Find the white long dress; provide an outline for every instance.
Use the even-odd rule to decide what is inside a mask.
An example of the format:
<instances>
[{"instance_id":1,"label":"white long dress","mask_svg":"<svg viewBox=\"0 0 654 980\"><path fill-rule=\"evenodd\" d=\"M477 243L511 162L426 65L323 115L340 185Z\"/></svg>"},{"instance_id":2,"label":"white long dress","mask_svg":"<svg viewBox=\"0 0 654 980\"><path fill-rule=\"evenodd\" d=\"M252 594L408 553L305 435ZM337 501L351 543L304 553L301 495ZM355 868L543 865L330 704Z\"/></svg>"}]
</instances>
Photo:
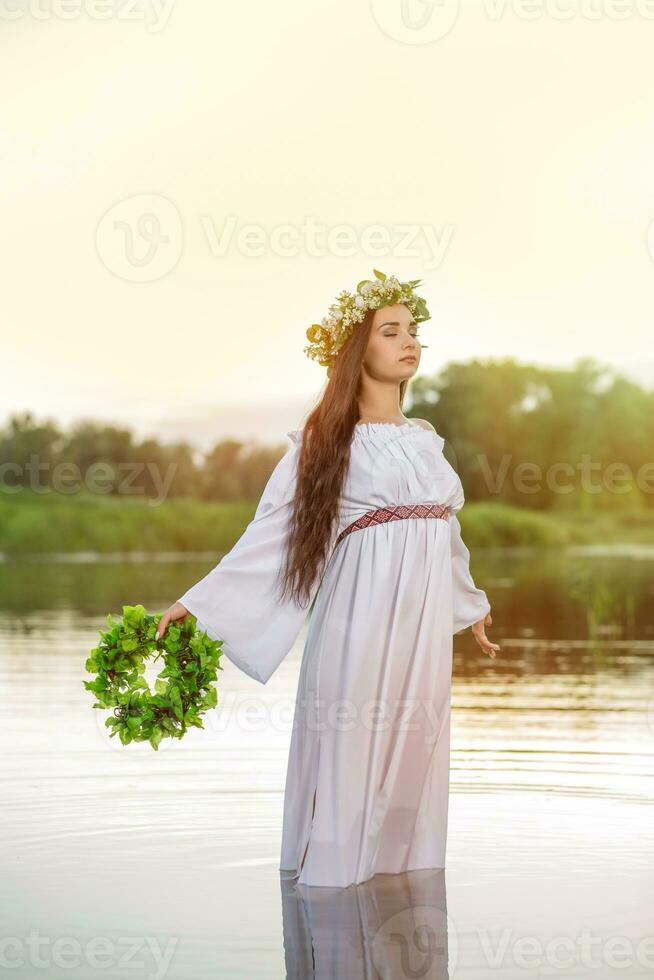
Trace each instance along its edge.
<instances>
[{"instance_id":1,"label":"white long dress","mask_svg":"<svg viewBox=\"0 0 654 980\"><path fill-rule=\"evenodd\" d=\"M340 887L362 882L377 874L445 866L449 785L452 636L485 617L491 608L485 592L474 585L456 512L465 504L461 480L442 454L444 440L432 430L409 423L358 423L353 433L349 465L331 545L342 529L368 510L396 504L434 503L449 506L450 518L406 518L352 531L335 546L313 591L311 616L300 671L285 788L280 870L294 872L299 884ZM222 639L224 654L245 673L265 684L290 650L307 616L308 608L278 598L275 583L281 565L303 429L289 431L291 446L272 472L250 525L218 565L179 599L212 639Z\"/></svg>"}]
</instances>

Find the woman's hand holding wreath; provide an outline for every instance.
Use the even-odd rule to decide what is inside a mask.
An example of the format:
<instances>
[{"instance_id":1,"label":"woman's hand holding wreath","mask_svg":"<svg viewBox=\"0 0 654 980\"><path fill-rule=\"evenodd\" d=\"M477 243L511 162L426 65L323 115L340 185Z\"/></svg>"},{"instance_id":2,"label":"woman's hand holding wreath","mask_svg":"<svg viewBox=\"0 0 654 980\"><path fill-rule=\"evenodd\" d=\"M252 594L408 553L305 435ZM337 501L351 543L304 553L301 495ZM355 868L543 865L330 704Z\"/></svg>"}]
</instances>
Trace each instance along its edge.
<instances>
[{"instance_id":1,"label":"woman's hand holding wreath","mask_svg":"<svg viewBox=\"0 0 654 980\"><path fill-rule=\"evenodd\" d=\"M163 617L147 614L143 605L123 606L123 623L115 623L110 613L107 618L108 631L100 631L101 640L85 663L86 671L97 674L93 681L84 681L84 686L96 696L93 708L113 709L113 713L104 723L113 730L110 737L118 734L122 743L148 740L155 751L164 737L182 738L190 726L204 728L200 715L217 704L217 690L213 683L217 678L222 641L214 641L196 628L196 619L184 609L183 622L165 627L169 622L183 618L169 615L176 607L166 612L167 623L160 627ZM162 658L165 666L156 679L153 694L144 675L147 659L154 654L154 660Z\"/></svg>"}]
</instances>

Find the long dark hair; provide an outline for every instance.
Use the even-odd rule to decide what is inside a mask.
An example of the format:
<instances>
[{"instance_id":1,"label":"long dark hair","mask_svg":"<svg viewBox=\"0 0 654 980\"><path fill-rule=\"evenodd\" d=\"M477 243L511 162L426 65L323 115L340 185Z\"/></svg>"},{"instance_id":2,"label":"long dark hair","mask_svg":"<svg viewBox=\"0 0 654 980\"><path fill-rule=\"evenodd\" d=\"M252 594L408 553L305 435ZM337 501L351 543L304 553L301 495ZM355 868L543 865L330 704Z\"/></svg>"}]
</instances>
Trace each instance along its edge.
<instances>
[{"instance_id":1,"label":"long dark hair","mask_svg":"<svg viewBox=\"0 0 654 980\"><path fill-rule=\"evenodd\" d=\"M339 350L321 399L306 419L297 468L297 480L289 526L282 579L281 597L291 596L302 606L310 601L312 587L322 572L327 559L334 523L338 516L339 500L348 469L351 442L354 428L359 419L358 397L360 392L361 370L375 311L370 309ZM402 406L408 382L406 378L400 383L399 400Z\"/></svg>"}]
</instances>

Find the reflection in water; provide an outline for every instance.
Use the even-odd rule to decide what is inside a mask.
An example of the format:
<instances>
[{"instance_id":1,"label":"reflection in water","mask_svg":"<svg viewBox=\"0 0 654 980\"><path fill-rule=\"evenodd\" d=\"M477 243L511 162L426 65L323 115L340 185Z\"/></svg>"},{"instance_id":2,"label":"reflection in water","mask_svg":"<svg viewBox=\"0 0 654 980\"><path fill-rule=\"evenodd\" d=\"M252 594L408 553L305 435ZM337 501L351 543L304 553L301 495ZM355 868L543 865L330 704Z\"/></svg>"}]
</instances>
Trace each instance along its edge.
<instances>
[{"instance_id":1,"label":"reflection in water","mask_svg":"<svg viewBox=\"0 0 654 980\"><path fill-rule=\"evenodd\" d=\"M398 875L379 874L365 882L340 889L299 884L286 872L280 872L282 902L284 948L287 980L325 980L331 978L362 980L379 977L383 980L447 980L451 974L448 970L448 939L445 870L413 870ZM450 950L450 970L455 964Z\"/></svg>"}]
</instances>

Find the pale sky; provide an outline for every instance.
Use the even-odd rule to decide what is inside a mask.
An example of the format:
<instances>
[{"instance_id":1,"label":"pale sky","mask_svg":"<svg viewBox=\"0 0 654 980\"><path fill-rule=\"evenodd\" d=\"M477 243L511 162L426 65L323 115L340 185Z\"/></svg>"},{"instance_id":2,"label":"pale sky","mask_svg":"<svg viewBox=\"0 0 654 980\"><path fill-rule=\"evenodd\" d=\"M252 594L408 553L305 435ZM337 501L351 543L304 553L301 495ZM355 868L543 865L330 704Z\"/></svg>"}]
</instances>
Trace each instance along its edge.
<instances>
[{"instance_id":1,"label":"pale sky","mask_svg":"<svg viewBox=\"0 0 654 980\"><path fill-rule=\"evenodd\" d=\"M380 269L404 279L421 278L433 319L421 326L423 375L451 361L506 356L547 365L566 365L587 354L648 384L654 384L651 332L654 315L654 2L424 2L395 0L223 4L212 0L145 0L135 12L122 0L0 0L1 32L0 169L3 325L0 417L27 409L65 425L80 416L113 420L166 439L183 435L200 446L227 434L283 441L286 429L298 427L324 385L325 371L303 353L306 328L324 315L337 293Z\"/></svg>"}]
</instances>

